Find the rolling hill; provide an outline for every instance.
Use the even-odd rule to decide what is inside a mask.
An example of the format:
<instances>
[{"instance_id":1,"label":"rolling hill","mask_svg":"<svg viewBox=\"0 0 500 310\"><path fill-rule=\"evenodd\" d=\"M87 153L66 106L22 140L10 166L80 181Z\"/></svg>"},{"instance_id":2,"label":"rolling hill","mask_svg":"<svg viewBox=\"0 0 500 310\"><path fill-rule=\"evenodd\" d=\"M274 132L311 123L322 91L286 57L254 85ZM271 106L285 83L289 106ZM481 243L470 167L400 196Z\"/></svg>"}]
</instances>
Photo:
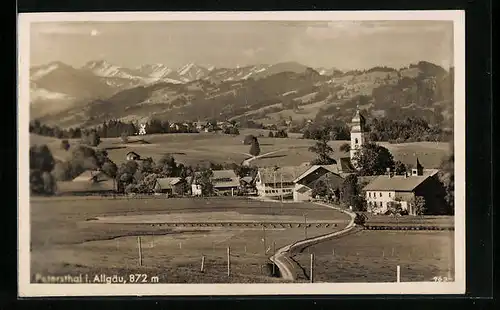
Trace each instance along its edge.
<instances>
[{"instance_id":1,"label":"rolling hill","mask_svg":"<svg viewBox=\"0 0 500 310\"><path fill-rule=\"evenodd\" d=\"M325 115L348 121L352 114L352 110L357 104L374 117L403 118L407 116L420 116L435 124L443 125L452 116L453 92L453 70L448 71L436 65L424 61L399 69L379 67L342 73L333 68L330 75L326 75L326 69L316 70L294 62L287 62L270 65L260 65L235 68L206 68L193 64L189 64L177 70L172 70L160 65L139 67L133 70L102 64L100 70L92 69L94 80L88 84L102 90L93 98L80 105L39 117L40 122L66 127L79 125L92 126L111 119L131 121L148 118L156 118L177 121L208 119L254 120L264 123L277 123L286 120L299 121ZM122 79L130 81L142 81L136 86L117 86L108 91L105 87L98 88L100 79ZM126 74L133 75L138 78L127 78ZM158 76L157 80L150 79L153 74ZM83 73L75 76L89 77Z\"/></svg>"}]
</instances>

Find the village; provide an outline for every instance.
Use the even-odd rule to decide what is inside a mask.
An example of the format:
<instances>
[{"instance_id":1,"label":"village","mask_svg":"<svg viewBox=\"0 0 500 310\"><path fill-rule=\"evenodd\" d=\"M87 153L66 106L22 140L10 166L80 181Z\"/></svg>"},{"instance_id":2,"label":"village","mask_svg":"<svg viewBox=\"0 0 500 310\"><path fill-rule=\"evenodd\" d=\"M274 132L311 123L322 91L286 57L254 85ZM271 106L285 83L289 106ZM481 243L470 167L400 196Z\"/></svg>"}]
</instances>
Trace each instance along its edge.
<instances>
[{"instance_id":1,"label":"village","mask_svg":"<svg viewBox=\"0 0 500 310\"><path fill-rule=\"evenodd\" d=\"M190 175L175 177L160 177L155 179L149 192L153 195L164 198L181 197L224 196L246 196L256 199L286 202L298 202L321 201L334 203L347 202L346 207L356 211L364 211L375 214L420 215L429 214L442 208L444 194L437 176L439 169L427 169L420 164L417 153L414 167L404 171L396 171L387 168L384 174L356 176L357 190L346 188L345 180L356 175L359 169L356 161L365 144L369 142L366 130L366 119L360 112L358 107L351 123L350 157L336 158L333 164L316 164L308 162L295 166L277 166L267 167L251 166L250 161L269 154L253 155L243 163L249 168L246 174L239 174L233 169L212 169L207 181L201 182L203 172L197 171ZM71 181L58 181L56 186L58 195L98 195L117 196L117 181L102 170L87 170ZM225 122L216 125L209 122L197 122L196 130L208 132L221 128L229 132L237 127L233 124ZM143 159L138 152L130 151L123 160L139 162ZM146 136L145 126L140 126L139 136ZM345 195L357 196L346 200ZM170 126L182 126L174 123ZM127 195L138 195L132 192ZM205 189L209 186L210 190Z\"/></svg>"}]
</instances>

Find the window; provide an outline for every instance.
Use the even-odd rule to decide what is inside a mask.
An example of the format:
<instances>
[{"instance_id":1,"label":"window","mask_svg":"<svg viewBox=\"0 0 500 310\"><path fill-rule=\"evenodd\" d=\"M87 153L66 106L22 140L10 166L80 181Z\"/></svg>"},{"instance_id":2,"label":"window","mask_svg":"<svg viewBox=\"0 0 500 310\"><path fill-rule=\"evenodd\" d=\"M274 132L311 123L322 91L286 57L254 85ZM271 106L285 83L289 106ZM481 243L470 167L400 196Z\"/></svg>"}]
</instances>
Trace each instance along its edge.
<instances>
[{"instance_id":1,"label":"window","mask_svg":"<svg viewBox=\"0 0 500 310\"><path fill-rule=\"evenodd\" d=\"M382 192L380 192L379 195L379 197L382 197Z\"/></svg>"},{"instance_id":2,"label":"window","mask_svg":"<svg viewBox=\"0 0 500 310\"><path fill-rule=\"evenodd\" d=\"M383 205L382 200L379 204L381 208Z\"/></svg>"},{"instance_id":3,"label":"window","mask_svg":"<svg viewBox=\"0 0 500 310\"><path fill-rule=\"evenodd\" d=\"M355 138L355 144L358 144L358 138Z\"/></svg>"},{"instance_id":4,"label":"window","mask_svg":"<svg viewBox=\"0 0 500 310\"><path fill-rule=\"evenodd\" d=\"M371 199L371 192L368 192L368 195Z\"/></svg>"},{"instance_id":5,"label":"window","mask_svg":"<svg viewBox=\"0 0 500 310\"><path fill-rule=\"evenodd\" d=\"M391 193L389 191L388 196L391 197Z\"/></svg>"}]
</instances>

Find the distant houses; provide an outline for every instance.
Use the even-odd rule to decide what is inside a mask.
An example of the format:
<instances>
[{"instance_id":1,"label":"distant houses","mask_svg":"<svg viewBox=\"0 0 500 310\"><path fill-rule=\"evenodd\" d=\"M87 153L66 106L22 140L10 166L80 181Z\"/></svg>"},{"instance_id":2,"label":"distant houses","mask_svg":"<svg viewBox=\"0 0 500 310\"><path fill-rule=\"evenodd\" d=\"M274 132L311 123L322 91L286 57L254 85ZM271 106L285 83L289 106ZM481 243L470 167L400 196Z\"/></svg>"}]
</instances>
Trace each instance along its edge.
<instances>
[{"instance_id":1,"label":"distant houses","mask_svg":"<svg viewBox=\"0 0 500 310\"><path fill-rule=\"evenodd\" d=\"M77 195L81 196L96 195L111 195L115 193L115 183L114 179L108 176L101 171L95 170L87 170L72 180L70 181L58 181L56 184L56 195Z\"/></svg>"},{"instance_id":2,"label":"distant houses","mask_svg":"<svg viewBox=\"0 0 500 310\"><path fill-rule=\"evenodd\" d=\"M240 179L233 170L214 170L211 180L213 189L215 194L220 195L235 195L235 192L239 189L240 185ZM200 173L196 173L193 182L191 186L192 196L202 196L203 189L201 184L198 182L197 177L199 177Z\"/></svg>"},{"instance_id":3,"label":"distant houses","mask_svg":"<svg viewBox=\"0 0 500 310\"><path fill-rule=\"evenodd\" d=\"M158 194L164 194L168 196L184 195L186 192L188 180L177 177L168 177L164 178L158 178L155 183L154 188L154 192Z\"/></svg>"},{"instance_id":4,"label":"distant houses","mask_svg":"<svg viewBox=\"0 0 500 310\"><path fill-rule=\"evenodd\" d=\"M139 160L141 159L140 155L135 152L131 151L126 154L126 160L129 161L135 160Z\"/></svg>"}]
</instances>

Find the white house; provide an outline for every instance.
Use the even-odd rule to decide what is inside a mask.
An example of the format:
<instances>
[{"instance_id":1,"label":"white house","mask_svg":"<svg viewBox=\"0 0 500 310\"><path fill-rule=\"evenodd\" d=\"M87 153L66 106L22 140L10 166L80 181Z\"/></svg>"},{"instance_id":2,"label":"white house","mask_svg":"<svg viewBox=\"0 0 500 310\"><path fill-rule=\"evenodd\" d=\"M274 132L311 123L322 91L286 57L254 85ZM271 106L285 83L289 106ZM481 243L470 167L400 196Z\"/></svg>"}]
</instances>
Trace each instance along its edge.
<instances>
[{"instance_id":1,"label":"white house","mask_svg":"<svg viewBox=\"0 0 500 310\"><path fill-rule=\"evenodd\" d=\"M240 181L238 177L233 170L214 170L213 174L211 179L214 191L217 194L222 195L227 194L234 195L234 192L238 189L240 185ZM202 186L195 181L191 185L192 196L202 196ZM200 175L197 172L196 175Z\"/></svg>"},{"instance_id":2,"label":"white house","mask_svg":"<svg viewBox=\"0 0 500 310\"><path fill-rule=\"evenodd\" d=\"M410 203L416 196L423 196L426 200L426 204L433 204L435 196L434 188L436 189L435 182L438 182L435 177L438 171L437 169L425 169L419 164L417 158L417 169L413 169L411 174L399 175L395 175L391 172L385 175L381 175L376 177L367 185L363 189L367 203L367 210L372 213L379 214L383 214L387 212L391 203L400 203L402 210L406 210L411 215L415 215L416 212Z\"/></svg>"},{"instance_id":3,"label":"white house","mask_svg":"<svg viewBox=\"0 0 500 310\"><path fill-rule=\"evenodd\" d=\"M295 187L294 180L298 178L302 173L310 168L310 166L295 166L273 167L261 168L258 170L255 183L258 195L262 197L275 198L289 198L293 197L293 191Z\"/></svg>"}]
</instances>

